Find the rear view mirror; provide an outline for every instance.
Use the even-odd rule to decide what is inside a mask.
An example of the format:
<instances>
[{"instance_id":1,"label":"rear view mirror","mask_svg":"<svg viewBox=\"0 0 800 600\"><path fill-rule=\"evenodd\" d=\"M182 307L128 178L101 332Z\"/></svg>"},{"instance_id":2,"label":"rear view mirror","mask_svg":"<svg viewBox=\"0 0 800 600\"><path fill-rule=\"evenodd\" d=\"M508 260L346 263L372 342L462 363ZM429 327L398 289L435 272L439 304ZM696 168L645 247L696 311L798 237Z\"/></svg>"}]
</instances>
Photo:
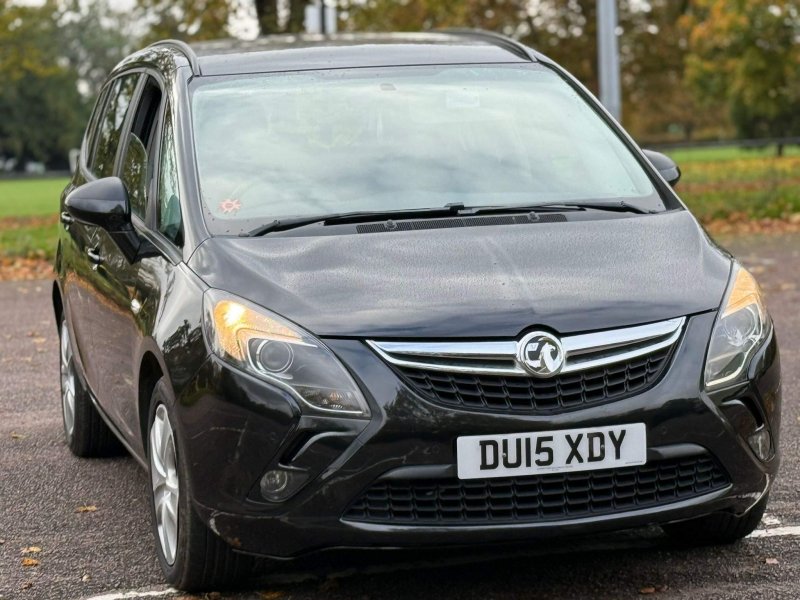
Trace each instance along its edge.
<instances>
[{"instance_id":1,"label":"rear view mirror","mask_svg":"<svg viewBox=\"0 0 800 600\"><path fill-rule=\"evenodd\" d=\"M67 198L65 204L67 212L76 220L83 223L100 227L110 232L117 232L124 231L130 228L130 205L125 185L118 177L109 177L86 183L73 191Z\"/></svg>"},{"instance_id":2,"label":"rear view mirror","mask_svg":"<svg viewBox=\"0 0 800 600\"><path fill-rule=\"evenodd\" d=\"M666 181L673 187L677 184L680 179L681 175L680 169L674 161L663 153L645 149L643 152L647 158Z\"/></svg>"}]
</instances>

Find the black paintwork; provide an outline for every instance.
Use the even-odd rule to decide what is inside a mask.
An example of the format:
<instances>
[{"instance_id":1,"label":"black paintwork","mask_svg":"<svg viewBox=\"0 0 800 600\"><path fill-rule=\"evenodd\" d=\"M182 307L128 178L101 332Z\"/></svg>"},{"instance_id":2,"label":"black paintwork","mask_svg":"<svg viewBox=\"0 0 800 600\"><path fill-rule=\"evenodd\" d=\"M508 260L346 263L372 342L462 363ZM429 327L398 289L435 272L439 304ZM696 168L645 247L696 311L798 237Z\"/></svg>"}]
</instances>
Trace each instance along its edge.
<instances>
[{"instance_id":1,"label":"black paintwork","mask_svg":"<svg viewBox=\"0 0 800 600\"><path fill-rule=\"evenodd\" d=\"M65 205L68 213L75 219L85 224L97 226L111 232L116 232L129 228L131 219L129 199L124 185L118 177L109 177L87 183L77 188L66 198Z\"/></svg>"},{"instance_id":2,"label":"black paintwork","mask_svg":"<svg viewBox=\"0 0 800 600\"><path fill-rule=\"evenodd\" d=\"M264 305L317 334L333 336L429 338L450 337L515 337L531 326L545 326L561 334L646 323L717 309L730 275L730 259L708 242L707 238L688 211L681 211L605 220L407 232L306 237L210 238L197 249L188 264L210 286L225 289Z\"/></svg>"},{"instance_id":3,"label":"black paintwork","mask_svg":"<svg viewBox=\"0 0 800 600\"><path fill-rule=\"evenodd\" d=\"M720 510L742 513L767 491L778 468L778 454L762 464L749 449L744 439L763 421L778 442L780 418L780 365L774 333L752 360L747 383L710 394L702 390L702 370L710 332L730 275L732 258L713 244L641 152L589 93L545 57L492 38L433 35L328 38L313 47L308 40L207 46L195 62L203 76L295 69L412 64L539 61L566 77L632 149L653 180L669 211L651 215L589 213L558 223L364 234L350 230L322 236L309 231L247 239L210 237L203 220L194 165L188 96L194 74L186 57L170 45L149 48L124 60L111 75L135 71L154 76L172 110L180 178L183 244L176 246L155 229L155 180L145 216L124 216L122 226L102 229L79 198L118 197L117 183L95 181L84 162L91 149L84 141L78 170L62 196L62 219L56 263L55 307L66 312L80 370L101 412L138 460L144 464L149 392L158 377L165 376L176 405L178 444L192 466L192 495L197 509L212 529L241 551L288 557L329 546L448 545L580 533L681 519ZM719 460L734 482L723 491L683 503L605 518L543 525L420 528L346 523L340 517L352 500L379 476L403 466L441 474L454 469L454 439L460 435L579 427L638 421L647 424L651 458L706 449ZM510 338L534 326L569 333L659 321L681 315L690 319L665 377L647 392L613 403L548 415L509 415L445 409L419 398L364 342L364 338ZM346 366L366 396L373 414L369 420L308 415L289 394L235 369L210 354L202 331L202 299L208 286L231 291L280 314L321 337ZM288 501L275 504L261 498L257 486L262 473L278 464L305 469L309 480Z\"/></svg>"}]
</instances>

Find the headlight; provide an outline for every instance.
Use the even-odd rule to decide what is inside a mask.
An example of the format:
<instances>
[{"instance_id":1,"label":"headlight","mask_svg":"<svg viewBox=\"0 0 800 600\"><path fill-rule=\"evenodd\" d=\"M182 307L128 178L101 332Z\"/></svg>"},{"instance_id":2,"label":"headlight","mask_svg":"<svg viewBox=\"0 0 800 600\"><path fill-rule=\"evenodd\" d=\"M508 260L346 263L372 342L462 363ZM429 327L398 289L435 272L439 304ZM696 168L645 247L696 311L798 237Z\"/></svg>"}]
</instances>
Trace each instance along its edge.
<instances>
[{"instance_id":1,"label":"headlight","mask_svg":"<svg viewBox=\"0 0 800 600\"><path fill-rule=\"evenodd\" d=\"M737 264L734 268L731 282L713 330L706 360L705 373L705 385L709 388L735 383L744 377L750 358L769 333L770 321L763 302L759 286L751 274L745 269Z\"/></svg>"},{"instance_id":2,"label":"headlight","mask_svg":"<svg viewBox=\"0 0 800 600\"><path fill-rule=\"evenodd\" d=\"M209 345L216 355L237 367L288 391L302 403L318 411L355 416L369 416L368 405L353 379L334 355L322 342L283 318L244 300L217 290L208 290L204 297L204 328Z\"/></svg>"}]
</instances>

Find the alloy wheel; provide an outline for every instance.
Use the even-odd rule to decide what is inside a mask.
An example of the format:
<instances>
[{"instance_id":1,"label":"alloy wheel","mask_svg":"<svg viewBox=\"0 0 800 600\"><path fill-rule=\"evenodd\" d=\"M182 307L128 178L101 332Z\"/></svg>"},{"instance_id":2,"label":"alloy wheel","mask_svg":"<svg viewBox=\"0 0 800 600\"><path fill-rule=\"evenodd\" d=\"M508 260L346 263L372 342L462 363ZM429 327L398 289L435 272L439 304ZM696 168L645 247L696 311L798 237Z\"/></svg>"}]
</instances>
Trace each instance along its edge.
<instances>
[{"instance_id":1,"label":"alloy wheel","mask_svg":"<svg viewBox=\"0 0 800 600\"><path fill-rule=\"evenodd\" d=\"M60 364L62 407L65 433L68 439L71 439L75 428L76 396L76 379L71 342L66 321L64 321L61 326L60 349Z\"/></svg>"},{"instance_id":2,"label":"alloy wheel","mask_svg":"<svg viewBox=\"0 0 800 600\"><path fill-rule=\"evenodd\" d=\"M156 410L149 437L149 450L152 478L152 489L156 523L160 545L164 558L169 565L173 565L176 557L178 535L179 481L177 470L177 458L173 431L166 407L161 403Z\"/></svg>"}]
</instances>

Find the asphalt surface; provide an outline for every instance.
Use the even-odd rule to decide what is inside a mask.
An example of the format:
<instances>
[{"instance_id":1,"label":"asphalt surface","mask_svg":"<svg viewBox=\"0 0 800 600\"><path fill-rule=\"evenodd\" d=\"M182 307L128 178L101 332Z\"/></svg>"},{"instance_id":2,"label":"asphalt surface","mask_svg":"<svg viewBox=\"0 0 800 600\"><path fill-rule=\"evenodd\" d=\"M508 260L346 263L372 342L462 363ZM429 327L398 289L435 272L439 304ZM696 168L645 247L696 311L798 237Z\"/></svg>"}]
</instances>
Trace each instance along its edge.
<instances>
[{"instance_id":1,"label":"asphalt surface","mask_svg":"<svg viewBox=\"0 0 800 600\"><path fill-rule=\"evenodd\" d=\"M755 273L764 287L781 342L784 384L784 406L782 439L783 467L758 535L731 547L686 550L673 546L655 528L593 539L502 549L486 547L457 552L331 554L285 567L280 573L248 584L253 591L227 596L211 594L209 598L343 598L481 598L800 598L800 442L800 412L796 403L800 390L800 236L730 239L727 244ZM50 281L0 283L0 598L49 599L176 597L163 585L154 554L146 503L147 483L145 474L131 458L81 460L73 457L63 443L57 369L57 335L50 305ZM22 566L25 557L39 561L36 566ZM86 505L97 510L75 512Z\"/></svg>"}]
</instances>

